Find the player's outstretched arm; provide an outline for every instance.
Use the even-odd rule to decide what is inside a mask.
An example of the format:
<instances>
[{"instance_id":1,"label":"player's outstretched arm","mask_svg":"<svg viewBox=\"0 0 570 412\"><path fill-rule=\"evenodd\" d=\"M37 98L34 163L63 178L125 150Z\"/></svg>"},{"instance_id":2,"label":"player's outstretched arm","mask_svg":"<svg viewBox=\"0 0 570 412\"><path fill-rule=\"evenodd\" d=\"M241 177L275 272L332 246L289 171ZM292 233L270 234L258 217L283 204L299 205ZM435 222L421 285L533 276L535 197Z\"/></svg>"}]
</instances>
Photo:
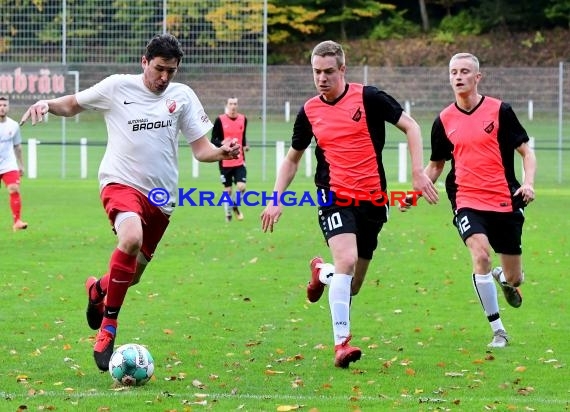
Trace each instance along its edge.
<instances>
[{"instance_id":1,"label":"player's outstretched arm","mask_svg":"<svg viewBox=\"0 0 570 412\"><path fill-rule=\"evenodd\" d=\"M50 113L59 116L70 117L76 115L84 110L78 103L75 95L68 95L57 98L48 100L40 100L29 107L20 120L20 125L23 125L30 118L32 125L43 121L45 114Z\"/></svg>"},{"instance_id":2,"label":"player's outstretched arm","mask_svg":"<svg viewBox=\"0 0 570 412\"><path fill-rule=\"evenodd\" d=\"M293 180L296 174L301 157L302 159L303 152L290 148L280 167L273 191L277 194L277 198L275 202L271 201L262 212L260 216L262 229L263 232L273 232L274 225L277 223L282 213L282 206L279 201L281 195L289 186Z\"/></svg>"},{"instance_id":3,"label":"player's outstretched arm","mask_svg":"<svg viewBox=\"0 0 570 412\"><path fill-rule=\"evenodd\" d=\"M424 173L434 185L437 180L443 171L445 165L445 161L430 161L424 170ZM401 212L405 212L413 206L417 206L417 200L422 197L423 193L414 198L415 195L407 195L405 199L404 198L404 203L399 205L398 208Z\"/></svg>"},{"instance_id":4,"label":"player's outstretched arm","mask_svg":"<svg viewBox=\"0 0 570 412\"><path fill-rule=\"evenodd\" d=\"M420 126L413 118L403 111L396 125L406 135L412 166L412 182L414 191L419 191L429 204L433 204L437 203L439 199L438 192L432 182L425 173L423 165L423 146Z\"/></svg>"},{"instance_id":5,"label":"player's outstretched arm","mask_svg":"<svg viewBox=\"0 0 570 412\"><path fill-rule=\"evenodd\" d=\"M201 162L214 162L226 159L234 159L239 158L241 147L236 141L236 139L230 142L224 142L219 148L209 141L207 136L205 135L200 138L192 142L191 146L194 157Z\"/></svg>"}]
</instances>

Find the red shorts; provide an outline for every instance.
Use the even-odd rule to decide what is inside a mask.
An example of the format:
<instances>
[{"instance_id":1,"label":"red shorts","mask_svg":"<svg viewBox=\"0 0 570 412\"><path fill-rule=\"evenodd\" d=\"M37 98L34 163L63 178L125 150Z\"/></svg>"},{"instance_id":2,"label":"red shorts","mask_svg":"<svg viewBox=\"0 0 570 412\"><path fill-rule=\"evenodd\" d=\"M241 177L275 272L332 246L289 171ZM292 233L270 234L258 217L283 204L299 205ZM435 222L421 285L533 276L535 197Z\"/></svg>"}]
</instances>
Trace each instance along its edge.
<instances>
[{"instance_id":1,"label":"red shorts","mask_svg":"<svg viewBox=\"0 0 570 412\"><path fill-rule=\"evenodd\" d=\"M7 186L13 184L20 184L20 172L17 170L12 170L0 175L0 179L4 182L5 186Z\"/></svg>"},{"instance_id":2,"label":"red shorts","mask_svg":"<svg viewBox=\"0 0 570 412\"><path fill-rule=\"evenodd\" d=\"M150 261L158 244L163 236L169 223L169 216L165 214L157 207L151 204L146 196L134 188L121 184L109 184L103 188L101 195L101 199L106 212L113 226L117 214L121 212L134 212L141 218L143 231L143 242L141 248L141 252L149 262Z\"/></svg>"}]
</instances>

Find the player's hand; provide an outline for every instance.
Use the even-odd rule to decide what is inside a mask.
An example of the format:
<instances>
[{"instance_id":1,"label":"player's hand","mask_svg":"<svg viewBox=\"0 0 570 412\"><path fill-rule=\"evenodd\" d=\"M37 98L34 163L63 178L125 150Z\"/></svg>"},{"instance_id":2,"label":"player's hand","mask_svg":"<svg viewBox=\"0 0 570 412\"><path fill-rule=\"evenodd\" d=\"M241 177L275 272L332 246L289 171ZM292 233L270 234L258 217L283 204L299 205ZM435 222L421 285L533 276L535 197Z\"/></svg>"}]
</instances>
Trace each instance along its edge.
<instances>
[{"instance_id":1,"label":"player's hand","mask_svg":"<svg viewBox=\"0 0 570 412\"><path fill-rule=\"evenodd\" d=\"M527 205L535 199L535 192L532 186L532 185L527 184L523 184L519 189L517 189L513 195L513 197L520 195L522 196L523 200Z\"/></svg>"},{"instance_id":2,"label":"player's hand","mask_svg":"<svg viewBox=\"0 0 570 412\"><path fill-rule=\"evenodd\" d=\"M236 159L240 157L241 147L241 146L237 141L237 139L233 138L235 139L228 140L223 142L222 146L220 147L223 151L224 159Z\"/></svg>"},{"instance_id":3,"label":"player's hand","mask_svg":"<svg viewBox=\"0 0 570 412\"><path fill-rule=\"evenodd\" d=\"M413 177L413 186L414 190L420 192L425 199L429 204L436 204L439 200L439 194L437 189L431 180L425 172L419 173Z\"/></svg>"},{"instance_id":4,"label":"player's hand","mask_svg":"<svg viewBox=\"0 0 570 412\"><path fill-rule=\"evenodd\" d=\"M20 125L22 125L31 117L32 126L39 122L43 121L44 115L48 113L49 109L49 105L47 101L41 100L29 107L22 117L20 121Z\"/></svg>"},{"instance_id":5,"label":"player's hand","mask_svg":"<svg viewBox=\"0 0 570 412\"><path fill-rule=\"evenodd\" d=\"M274 205L270 204L263 211L260 216L262 225L262 231L266 233L268 229L271 232L273 232L274 225L277 223L282 213L281 207L278 205Z\"/></svg>"},{"instance_id":6,"label":"player's hand","mask_svg":"<svg viewBox=\"0 0 570 412\"><path fill-rule=\"evenodd\" d=\"M417 204L417 200L421 195L422 194L415 196L415 202L414 199L414 195L407 195L403 201L403 203L399 202L398 208L400 212L404 212L408 211L411 207L416 205Z\"/></svg>"}]
</instances>

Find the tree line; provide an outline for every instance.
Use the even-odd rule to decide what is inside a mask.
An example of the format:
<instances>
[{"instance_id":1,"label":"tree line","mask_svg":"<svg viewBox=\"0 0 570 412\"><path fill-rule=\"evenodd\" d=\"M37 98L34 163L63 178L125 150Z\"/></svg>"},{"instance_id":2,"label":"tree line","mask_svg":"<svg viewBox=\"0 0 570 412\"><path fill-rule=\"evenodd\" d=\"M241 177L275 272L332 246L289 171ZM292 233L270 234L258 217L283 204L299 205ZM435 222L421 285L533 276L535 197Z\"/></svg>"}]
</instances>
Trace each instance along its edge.
<instances>
[{"instance_id":1,"label":"tree line","mask_svg":"<svg viewBox=\"0 0 570 412\"><path fill-rule=\"evenodd\" d=\"M85 55L104 49L112 50L114 62L132 61L127 51L134 47L140 53L140 39L149 37L165 28L196 51L203 50L206 56L211 49L222 50L228 45L243 52L238 53L244 62L258 57L247 55L251 45L263 41L263 0L168 0L166 16L162 10L163 2L154 0L66 0L67 9L62 11L62 0L0 0L0 55L12 60L35 47L56 53L63 37L62 20L66 21L66 36L73 39ZM267 45L270 54L272 46L300 41L316 41L326 38L336 38L341 41L364 38L375 40L431 35L444 39L460 35L478 35L495 30L522 31L549 29L559 27L570 29L570 0L403 0L388 2L373 0L267 0ZM208 58L203 56L204 62L215 63ZM196 53L196 58L200 61L200 53Z\"/></svg>"}]
</instances>

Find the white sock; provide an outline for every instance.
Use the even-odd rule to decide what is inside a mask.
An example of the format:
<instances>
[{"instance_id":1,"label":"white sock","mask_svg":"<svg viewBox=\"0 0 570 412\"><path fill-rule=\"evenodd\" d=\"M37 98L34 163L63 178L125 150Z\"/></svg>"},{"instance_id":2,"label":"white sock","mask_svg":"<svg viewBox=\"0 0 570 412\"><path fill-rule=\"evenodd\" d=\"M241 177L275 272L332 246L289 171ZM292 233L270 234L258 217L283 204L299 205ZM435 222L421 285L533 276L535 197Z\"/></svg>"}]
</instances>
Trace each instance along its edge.
<instances>
[{"instance_id":1,"label":"white sock","mask_svg":"<svg viewBox=\"0 0 570 412\"><path fill-rule=\"evenodd\" d=\"M333 265L329 263L323 263L321 264L317 264L317 267L320 268L319 275L319 279L321 283L328 285L330 285L332 278L333 275L335 271L334 265Z\"/></svg>"},{"instance_id":2,"label":"white sock","mask_svg":"<svg viewBox=\"0 0 570 412\"><path fill-rule=\"evenodd\" d=\"M500 283L504 284L508 284L508 283L505 276L504 272L501 270L499 277L499 279Z\"/></svg>"},{"instance_id":3,"label":"white sock","mask_svg":"<svg viewBox=\"0 0 570 412\"><path fill-rule=\"evenodd\" d=\"M345 274L336 274L336 272L331 279L329 290L329 304L331 312L333 331L333 336L335 344L336 345L343 343L350 334L350 300L352 276Z\"/></svg>"},{"instance_id":4,"label":"white sock","mask_svg":"<svg viewBox=\"0 0 570 412\"><path fill-rule=\"evenodd\" d=\"M475 291L479 298L482 306L493 331L500 329L504 329L499 313L499 309L497 291L492 274L490 272L484 275L473 274L473 284Z\"/></svg>"},{"instance_id":5,"label":"white sock","mask_svg":"<svg viewBox=\"0 0 570 412\"><path fill-rule=\"evenodd\" d=\"M226 216L231 216L229 203L225 202L223 204L225 215Z\"/></svg>"}]
</instances>

